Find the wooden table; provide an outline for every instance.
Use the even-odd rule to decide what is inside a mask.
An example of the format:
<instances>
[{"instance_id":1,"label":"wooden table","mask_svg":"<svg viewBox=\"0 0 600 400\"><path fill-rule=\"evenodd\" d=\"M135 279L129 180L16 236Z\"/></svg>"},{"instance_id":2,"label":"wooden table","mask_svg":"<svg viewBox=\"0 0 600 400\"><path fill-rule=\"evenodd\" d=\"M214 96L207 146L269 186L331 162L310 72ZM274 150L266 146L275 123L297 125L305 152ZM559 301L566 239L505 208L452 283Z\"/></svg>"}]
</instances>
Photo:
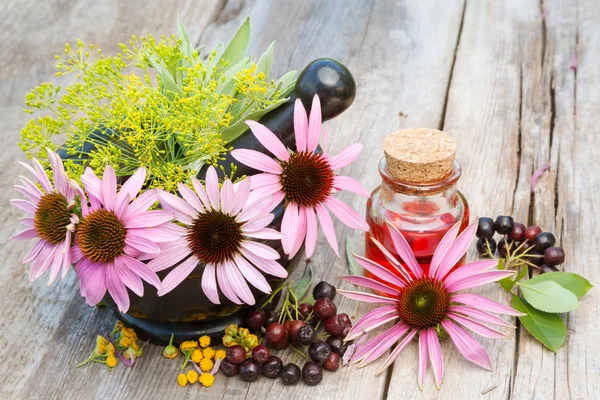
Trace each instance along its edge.
<instances>
[{"instance_id":1,"label":"wooden table","mask_svg":"<svg viewBox=\"0 0 600 400\"><path fill-rule=\"evenodd\" d=\"M6 203L17 195L12 186L23 171L15 162L24 159L16 144L28 116L22 113L24 94L41 81L51 80L54 57L66 43L80 38L98 44L110 54L133 33L171 34L179 14L195 42L210 45L228 39L247 14L252 16L255 55L277 39L274 67L276 76L290 69L302 69L312 58L334 57L348 66L357 80L358 92L354 106L331 124L329 148L337 152L349 142L363 141L365 149L348 172L370 189L380 184L376 165L382 154L382 138L398 128L424 126L442 129L457 137L463 173L459 186L468 199L474 216L513 215L516 220L537 224L555 233L568 256L564 269L582 274L594 283L600 281L600 248L599 244L600 190L598 154L600 150L600 4L593 0L443 0L251 1L171 0L166 2L86 0L76 1L6 0L0 3L0 101L1 115L0 195L2 200L0 244L4 261L0 269L0 355L0 398L48 398L75 399L201 398L396 399L422 398L457 399L600 399L600 313L597 288L585 297L580 308L565 317L569 333L565 346L556 354L545 349L520 327L504 340L481 339L495 370L490 373L464 360L450 342L443 345L446 372L442 389L437 392L430 369L423 394L417 388L417 346L409 346L388 373L375 377L376 366L328 373L320 386L285 388L277 381L266 379L251 384L219 375L213 388L177 386L178 363L164 360L159 347L149 346L134 368L118 367L113 374L97 364L76 370L75 365L91 352L95 335L109 329L115 321L110 310L87 307L79 294L75 273L48 288L43 280L27 283L28 267L20 263L31 243L9 243L21 212ZM322 236L312 262L318 277L333 280L346 272L345 260L337 260ZM551 165L532 194L529 187L532 173L548 161ZM344 298L340 308L352 315L362 315L368 309ZM358 246L363 236L337 223L338 238L350 234ZM491 286L483 293L500 301L509 302L498 286ZM340 197L362 211L366 200L346 194ZM579 59L576 70L570 68L575 53Z\"/></svg>"}]
</instances>

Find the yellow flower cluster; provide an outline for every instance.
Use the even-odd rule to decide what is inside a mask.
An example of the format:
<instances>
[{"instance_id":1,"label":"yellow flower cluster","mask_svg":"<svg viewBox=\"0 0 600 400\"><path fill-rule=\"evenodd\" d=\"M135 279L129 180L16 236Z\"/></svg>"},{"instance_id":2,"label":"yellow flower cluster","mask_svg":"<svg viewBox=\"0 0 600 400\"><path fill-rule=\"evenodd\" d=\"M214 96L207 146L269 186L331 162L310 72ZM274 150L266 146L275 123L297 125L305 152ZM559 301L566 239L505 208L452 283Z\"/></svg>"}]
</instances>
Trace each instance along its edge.
<instances>
[{"instance_id":1,"label":"yellow flower cluster","mask_svg":"<svg viewBox=\"0 0 600 400\"><path fill-rule=\"evenodd\" d=\"M251 350L259 344L259 340L257 336L253 334L251 334L247 328L240 328L238 325L232 324L225 328L224 334L222 341L224 346L229 347L235 345L240 345L244 347L246 351Z\"/></svg>"},{"instance_id":2,"label":"yellow flower cluster","mask_svg":"<svg viewBox=\"0 0 600 400\"><path fill-rule=\"evenodd\" d=\"M139 345L135 331L131 328L127 328L118 320L109 336L110 340L100 335L96 337L95 347L88 358L76 366L79 367L91 362L104 363L110 372L117 364L117 352L131 363L124 361L126 365L131 366L135 360L142 355L142 350Z\"/></svg>"},{"instance_id":3,"label":"yellow flower cluster","mask_svg":"<svg viewBox=\"0 0 600 400\"><path fill-rule=\"evenodd\" d=\"M214 382L214 376L210 372L214 366L214 362L218 359L224 359L226 354L224 350L214 350L210 345L211 341L209 336L201 336L198 341L185 341L180 345L180 349L186 357L182 369L184 369L190 359L193 363L198 364L198 367L202 372L199 376L196 370L192 368L185 373L180 373L177 378L179 385L184 386L198 382L204 386L212 386Z\"/></svg>"}]
</instances>

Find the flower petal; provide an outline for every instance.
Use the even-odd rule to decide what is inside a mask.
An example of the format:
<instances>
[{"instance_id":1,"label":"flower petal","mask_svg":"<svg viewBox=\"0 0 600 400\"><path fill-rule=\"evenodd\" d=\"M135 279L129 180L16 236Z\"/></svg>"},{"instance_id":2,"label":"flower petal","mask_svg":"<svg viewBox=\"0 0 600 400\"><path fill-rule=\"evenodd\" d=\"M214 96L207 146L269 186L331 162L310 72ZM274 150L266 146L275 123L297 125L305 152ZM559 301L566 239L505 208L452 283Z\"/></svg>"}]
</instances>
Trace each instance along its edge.
<instances>
[{"instance_id":1,"label":"flower petal","mask_svg":"<svg viewBox=\"0 0 600 400\"><path fill-rule=\"evenodd\" d=\"M213 210L219 210L219 181L218 176L216 170L213 166L210 166L207 171L205 181L206 185L206 189L209 201Z\"/></svg>"},{"instance_id":2,"label":"flower petal","mask_svg":"<svg viewBox=\"0 0 600 400\"><path fill-rule=\"evenodd\" d=\"M408 333L402 340L394 349L377 372L377 376L393 363L404 349L412 340L416 334L418 330L414 329L413 330L408 332Z\"/></svg>"},{"instance_id":3,"label":"flower petal","mask_svg":"<svg viewBox=\"0 0 600 400\"><path fill-rule=\"evenodd\" d=\"M235 263L246 280L252 284L256 288L262 292L269 294L272 290L265 277L244 258L238 254L235 259Z\"/></svg>"},{"instance_id":4,"label":"flower petal","mask_svg":"<svg viewBox=\"0 0 600 400\"><path fill-rule=\"evenodd\" d=\"M238 182L234 185L235 189L235 201L231 211L231 215L235 215L239 214L244 207L248 200L252 185L251 177L248 177Z\"/></svg>"},{"instance_id":5,"label":"flower petal","mask_svg":"<svg viewBox=\"0 0 600 400\"><path fill-rule=\"evenodd\" d=\"M366 313L355 322L346 336L344 340L349 341L354 339L360 336L364 333L363 328L370 325L373 321L392 315L397 317L398 315L397 304L392 306L384 306L378 307Z\"/></svg>"},{"instance_id":6,"label":"flower petal","mask_svg":"<svg viewBox=\"0 0 600 400\"><path fill-rule=\"evenodd\" d=\"M127 229L134 228L140 228L155 227L164 223L169 222L173 219L173 215L171 212L160 210L152 210L130 217L124 221L124 224Z\"/></svg>"},{"instance_id":7,"label":"flower petal","mask_svg":"<svg viewBox=\"0 0 600 400\"><path fill-rule=\"evenodd\" d=\"M86 298L86 303L91 306L94 306L100 302L105 295L107 290L107 277L106 277L108 268L99 264L93 263L86 259L83 259L76 267L87 266L88 273L83 276L78 272L80 279L80 294Z\"/></svg>"},{"instance_id":8,"label":"flower petal","mask_svg":"<svg viewBox=\"0 0 600 400\"><path fill-rule=\"evenodd\" d=\"M284 236L279 232L270 228L264 228L250 232L243 229L242 230L246 236L257 239L275 240L279 240Z\"/></svg>"},{"instance_id":9,"label":"flower petal","mask_svg":"<svg viewBox=\"0 0 600 400\"><path fill-rule=\"evenodd\" d=\"M400 292L396 289L391 287L371 278L366 277L362 276L351 275L349 276L341 276L340 279L355 285L364 287L372 290L386 293L386 294L398 296Z\"/></svg>"},{"instance_id":10,"label":"flower petal","mask_svg":"<svg viewBox=\"0 0 600 400\"><path fill-rule=\"evenodd\" d=\"M148 265L134 258L130 257L126 255L122 255L119 259L123 262L124 266L132 270L135 274L139 276L145 281L157 288L158 290L162 290L162 285L159 278L157 274L148 267Z\"/></svg>"},{"instance_id":11,"label":"flower petal","mask_svg":"<svg viewBox=\"0 0 600 400\"><path fill-rule=\"evenodd\" d=\"M497 270L493 271L485 272L468 277L456 282L449 285L445 285L449 292L455 292L480 286L500 280L509 276L514 275L517 271L507 270Z\"/></svg>"},{"instance_id":12,"label":"flower petal","mask_svg":"<svg viewBox=\"0 0 600 400\"><path fill-rule=\"evenodd\" d=\"M160 254L148 262L147 266L153 271L156 272L164 270L169 268L178 263L191 253L187 240L182 240L178 242L173 246L165 250L162 250Z\"/></svg>"},{"instance_id":13,"label":"flower petal","mask_svg":"<svg viewBox=\"0 0 600 400\"><path fill-rule=\"evenodd\" d=\"M166 192L160 192L159 197L161 204L165 209L171 211L174 215L176 219L186 225L191 225L194 218L197 216L198 212L194 207L184 200L170 193Z\"/></svg>"},{"instance_id":14,"label":"flower petal","mask_svg":"<svg viewBox=\"0 0 600 400\"><path fill-rule=\"evenodd\" d=\"M257 122L253 121L244 121L250 128L254 135L257 139L265 148L279 159L285 161L289 159L290 155L286 148L278 137L265 126Z\"/></svg>"},{"instance_id":15,"label":"flower petal","mask_svg":"<svg viewBox=\"0 0 600 400\"><path fill-rule=\"evenodd\" d=\"M105 208L112 211L116 205L116 175L114 170L110 164L105 168L101 184L102 202ZM112 289L117 290L119 286L114 284ZM110 291L110 285L109 287L109 293Z\"/></svg>"},{"instance_id":16,"label":"flower petal","mask_svg":"<svg viewBox=\"0 0 600 400\"><path fill-rule=\"evenodd\" d=\"M478 223L476 219L475 222L468 226L453 242L451 246L443 257L436 275L436 279L442 280L448 272L449 273L454 266L466 253L476 232Z\"/></svg>"},{"instance_id":17,"label":"flower petal","mask_svg":"<svg viewBox=\"0 0 600 400\"><path fill-rule=\"evenodd\" d=\"M479 320L488 323L510 328L515 328L517 327L504 320L500 318L490 314L484 311L468 306L455 305L451 305L448 309L449 312L459 313L467 318L474 320Z\"/></svg>"},{"instance_id":18,"label":"flower petal","mask_svg":"<svg viewBox=\"0 0 600 400\"><path fill-rule=\"evenodd\" d=\"M316 95L313 97L309 121L307 139L307 151L312 152L317 148L319 141L322 122L322 119L320 103L320 99L318 95Z\"/></svg>"},{"instance_id":19,"label":"flower petal","mask_svg":"<svg viewBox=\"0 0 600 400\"><path fill-rule=\"evenodd\" d=\"M355 179L348 176L335 176L334 179L333 185L336 190L346 190L357 194L363 197L368 198L370 195L368 191L357 181Z\"/></svg>"},{"instance_id":20,"label":"flower petal","mask_svg":"<svg viewBox=\"0 0 600 400\"><path fill-rule=\"evenodd\" d=\"M159 289L158 296L163 296L167 294L174 289L184 280L185 280L198 265L198 260L194 257L190 257L184 261L172 270L167 275L162 282L162 290Z\"/></svg>"},{"instance_id":21,"label":"flower petal","mask_svg":"<svg viewBox=\"0 0 600 400\"><path fill-rule=\"evenodd\" d=\"M441 323L444 328L448 333L457 348L466 359L488 370L492 370L491 362L488 355L483 347L475 339L462 329L448 319L444 319Z\"/></svg>"},{"instance_id":22,"label":"flower petal","mask_svg":"<svg viewBox=\"0 0 600 400\"><path fill-rule=\"evenodd\" d=\"M131 217L139 214L147 210L158 201L157 190L149 190L144 192L139 196L135 200L129 204L123 213L122 217L124 221L125 220Z\"/></svg>"},{"instance_id":23,"label":"flower petal","mask_svg":"<svg viewBox=\"0 0 600 400\"><path fill-rule=\"evenodd\" d=\"M191 181L195 191L205 208L211 208L210 201L208 197L208 195L205 188L196 177L192 177Z\"/></svg>"},{"instance_id":24,"label":"flower petal","mask_svg":"<svg viewBox=\"0 0 600 400\"><path fill-rule=\"evenodd\" d=\"M11 199L10 202L13 205L31 214L35 215L36 211L36 206L30 202L26 200L22 199Z\"/></svg>"},{"instance_id":25,"label":"flower petal","mask_svg":"<svg viewBox=\"0 0 600 400\"><path fill-rule=\"evenodd\" d=\"M277 174L265 173L259 173L246 178L251 181L251 186L253 190L277 184L281 185L281 176Z\"/></svg>"},{"instance_id":26,"label":"flower petal","mask_svg":"<svg viewBox=\"0 0 600 400\"><path fill-rule=\"evenodd\" d=\"M247 203L242 210L236 217L237 222L243 222L248 221L256 217L261 216L270 212L272 200L270 196L262 197L251 203Z\"/></svg>"},{"instance_id":27,"label":"flower petal","mask_svg":"<svg viewBox=\"0 0 600 400\"><path fill-rule=\"evenodd\" d=\"M136 170L132 176L128 178L126 182L122 186L119 191L116 201L117 205L121 203L128 202L127 197L130 199L134 199L139 193L145 181L146 175L146 168L142 166Z\"/></svg>"},{"instance_id":28,"label":"flower petal","mask_svg":"<svg viewBox=\"0 0 600 400\"><path fill-rule=\"evenodd\" d=\"M470 293L461 293L459 294L453 294L449 300L452 302L462 303L475 308L489 312L514 316L521 316L525 315L514 309L482 296Z\"/></svg>"},{"instance_id":29,"label":"flower petal","mask_svg":"<svg viewBox=\"0 0 600 400\"><path fill-rule=\"evenodd\" d=\"M219 268L224 268L227 275L228 279L236 295L246 304L250 305L254 305L256 301L255 300L246 281L235 263L231 261L227 261Z\"/></svg>"},{"instance_id":30,"label":"flower petal","mask_svg":"<svg viewBox=\"0 0 600 400\"><path fill-rule=\"evenodd\" d=\"M234 159L241 163L259 171L275 174L282 174L282 167L274 160L268 156L255 150L245 149L235 149L230 153Z\"/></svg>"},{"instance_id":31,"label":"flower petal","mask_svg":"<svg viewBox=\"0 0 600 400\"><path fill-rule=\"evenodd\" d=\"M289 254L294 246L297 233L297 227L299 216L298 211L298 207L296 203L289 203L286 208L283 215L281 227L281 232L284 236L282 240L282 246L285 253Z\"/></svg>"},{"instance_id":32,"label":"flower petal","mask_svg":"<svg viewBox=\"0 0 600 400\"><path fill-rule=\"evenodd\" d=\"M429 352L429 358L431 362L434 375L436 382L436 386L438 390L440 389L444 373L443 362L443 357L438 337L435 328L428 328L426 335L427 341L427 345Z\"/></svg>"},{"instance_id":33,"label":"flower petal","mask_svg":"<svg viewBox=\"0 0 600 400\"><path fill-rule=\"evenodd\" d=\"M304 207L304 210L306 218L307 229L305 245L306 253L306 257L310 258L315 250L317 238L317 221L314 209L311 207Z\"/></svg>"},{"instance_id":34,"label":"flower petal","mask_svg":"<svg viewBox=\"0 0 600 400\"><path fill-rule=\"evenodd\" d=\"M338 199L332 196L330 196L325 200L325 204L332 213L342 222L346 225L354 229L358 229L364 231L368 231L369 227L363 217L345 203Z\"/></svg>"},{"instance_id":35,"label":"flower petal","mask_svg":"<svg viewBox=\"0 0 600 400\"><path fill-rule=\"evenodd\" d=\"M455 322L457 322L474 332L482 336L490 338L505 338L504 334L498 331L488 327L478 322L472 320L451 312L447 315Z\"/></svg>"},{"instance_id":36,"label":"flower petal","mask_svg":"<svg viewBox=\"0 0 600 400\"><path fill-rule=\"evenodd\" d=\"M419 278L423 277L423 271L416 259L413 251L403 235L395 226L388 221L386 221L392 241L397 252L400 257L415 277Z\"/></svg>"},{"instance_id":37,"label":"flower petal","mask_svg":"<svg viewBox=\"0 0 600 400\"><path fill-rule=\"evenodd\" d=\"M362 150L364 146L360 143L356 143L345 148L336 156L329 158L329 163L332 170L337 170L346 166L352 163L357 157Z\"/></svg>"},{"instance_id":38,"label":"flower petal","mask_svg":"<svg viewBox=\"0 0 600 400\"><path fill-rule=\"evenodd\" d=\"M398 261L394 255L390 252L376 239L372 236L370 236L371 241L376 245L385 257L392 267L396 268L395 269L406 282L410 282L414 280L413 279L407 269Z\"/></svg>"},{"instance_id":39,"label":"flower petal","mask_svg":"<svg viewBox=\"0 0 600 400\"><path fill-rule=\"evenodd\" d=\"M212 264L207 264L205 267L203 272L201 286L204 293L209 300L214 304L220 304L220 302L217 287L215 266Z\"/></svg>"},{"instance_id":40,"label":"flower petal","mask_svg":"<svg viewBox=\"0 0 600 400\"><path fill-rule=\"evenodd\" d=\"M449 285L473 275L490 270L498 265L498 260L493 259L491 260L482 260L471 263L464 265L447 275L443 280L444 285Z\"/></svg>"},{"instance_id":41,"label":"flower petal","mask_svg":"<svg viewBox=\"0 0 600 400\"><path fill-rule=\"evenodd\" d=\"M222 186L220 193L221 211L227 214L232 214L231 212L235 203L235 192L231 180L225 179Z\"/></svg>"},{"instance_id":42,"label":"flower petal","mask_svg":"<svg viewBox=\"0 0 600 400\"><path fill-rule=\"evenodd\" d=\"M399 341L410 328L405 324L400 322L371 340L373 341L377 341L375 345L367 347L370 342L359 348L354 355L352 359L353 363L362 359L360 366L361 368L371 363L379 358L387 351L398 341Z\"/></svg>"},{"instance_id":43,"label":"flower petal","mask_svg":"<svg viewBox=\"0 0 600 400\"><path fill-rule=\"evenodd\" d=\"M336 292L340 293L346 297L363 302L369 303L388 304L397 304L397 300L382 296L362 292L343 290L339 290Z\"/></svg>"},{"instance_id":44,"label":"flower petal","mask_svg":"<svg viewBox=\"0 0 600 400\"><path fill-rule=\"evenodd\" d=\"M241 242L241 247L245 250L261 258L265 259L276 260L280 257L278 252L272 248L262 243L251 241L246 240Z\"/></svg>"},{"instance_id":45,"label":"flower petal","mask_svg":"<svg viewBox=\"0 0 600 400\"><path fill-rule=\"evenodd\" d=\"M320 224L321 229L325 237L337 256L339 257L339 253L337 239L334 227L333 222L327 210L322 204L318 204L315 208Z\"/></svg>"},{"instance_id":46,"label":"flower petal","mask_svg":"<svg viewBox=\"0 0 600 400\"><path fill-rule=\"evenodd\" d=\"M46 245L46 242L42 240L38 240L32 249L28 254L22 261L23 265L31 262L35 260Z\"/></svg>"},{"instance_id":47,"label":"flower petal","mask_svg":"<svg viewBox=\"0 0 600 400\"><path fill-rule=\"evenodd\" d=\"M23 230L10 237L10 240L24 240L36 238L39 236L34 228L29 228L24 230Z\"/></svg>"},{"instance_id":48,"label":"flower petal","mask_svg":"<svg viewBox=\"0 0 600 400\"><path fill-rule=\"evenodd\" d=\"M429 272L429 276L433 278L435 277L440 264L444 258L444 257L447 252L451 247L458 233L461 224L461 220L460 222L455 223L453 227L447 231L438 245L434 252L430 265Z\"/></svg>"},{"instance_id":49,"label":"flower petal","mask_svg":"<svg viewBox=\"0 0 600 400\"><path fill-rule=\"evenodd\" d=\"M429 353L428 348L428 340L427 338L428 334L428 330L421 330L418 343L419 345L418 349L419 349L418 381L418 385L421 391L423 390L425 377L426 375L428 363L428 357Z\"/></svg>"},{"instance_id":50,"label":"flower petal","mask_svg":"<svg viewBox=\"0 0 600 400\"><path fill-rule=\"evenodd\" d=\"M288 259L292 259L298 252L304 243L307 232L307 226L306 209L299 206L298 213L298 222L295 228L294 233L295 236L292 245L292 247L288 255Z\"/></svg>"},{"instance_id":51,"label":"flower petal","mask_svg":"<svg viewBox=\"0 0 600 400\"><path fill-rule=\"evenodd\" d=\"M307 150L308 134L308 118L303 104L300 99L296 99L294 107L294 130L296 142L296 151L301 152Z\"/></svg>"},{"instance_id":52,"label":"flower petal","mask_svg":"<svg viewBox=\"0 0 600 400\"><path fill-rule=\"evenodd\" d=\"M106 265L106 285L110 295L115 302L119 310L124 313L128 311L130 304L130 300L128 295L127 290L124 284L121 280L116 268L114 265ZM102 192L110 194L110 182ZM116 259L115 262L119 262ZM116 187L116 181L115 184Z\"/></svg>"},{"instance_id":53,"label":"flower petal","mask_svg":"<svg viewBox=\"0 0 600 400\"><path fill-rule=\"evenodd\" d=\"M360 256L354 254L353 256L360 265L380 279L384 281L396 286L402 287L407 286L405 282L393 273L388 270L388 269L377 263L364 257Z\"/></svg>"},{"instance_id":54,"label":"flower petal","mask_svg":"<svg viewBox=\"0 0 600 400\"><path fill-rule=\"evenodd\" d=\"M188 186L182 183L178 183L178 188L179 192L185 201L189 204L199 212L204 212L204 207L202 203L192 189Z\"/></svg>"},{"instance_id":55,"label":"flower petal","mask_svg":"<svg viewBox=\"0 0 600 400\"><path fill-rule=\"evenodd\" d=\"M128 268L119 264L115 263L115 267L118 273L121 280L125 285L127 287L137 295L142 297L144 293L144 289L142 281L140 277Z\"/></svg>"},{"instance_id":56,"label":"flower petal","mask_svg":"<svg viewBox=\"0 0 600 400\"><path fill-rule=\"evenodd\" d=\"M232 283L229 278L229 275L224 265L225 263L216 267L217 277L218 284L221 291L229 300L235 304L242 304L242 301L238 297L235 289Z\"/></svg>"},{"instance_id":57,"label":"flower petal","mask_svg":"<svg viewBox=\"0 0 600 400\"><path fill-rule=\"evenodd\" d=\"M125 239L125 243L129 246L136 249L141 252L145 253L158 254L160 253L160 249L156 243L146 237L137 236L129 235L128 233Z\"/></svg>"},{"instance_id":58,"label":"flower petal","mask_svg":"<svg viewBox=\"0 0 600 400\"><path fill-rule=\"evenodd\" d=\"M35 176L47 194L48 193L52 191L52 186L48 177L48 176L40 162L36 159L32 159L33 168L35 169Z\"/></svg>"},{"instance_id":59,"label":"flower petal","mask_svg":"<svg viewBox=\"0 0 600 400\"><path fill-rule=\"evenodd\" d=\"M281 278L286 278L288 275L287 271L276 261L262 258L248 251L241 249L242 255L255 266L262 271L268 274Z\"/></svg>"}]
</instances>

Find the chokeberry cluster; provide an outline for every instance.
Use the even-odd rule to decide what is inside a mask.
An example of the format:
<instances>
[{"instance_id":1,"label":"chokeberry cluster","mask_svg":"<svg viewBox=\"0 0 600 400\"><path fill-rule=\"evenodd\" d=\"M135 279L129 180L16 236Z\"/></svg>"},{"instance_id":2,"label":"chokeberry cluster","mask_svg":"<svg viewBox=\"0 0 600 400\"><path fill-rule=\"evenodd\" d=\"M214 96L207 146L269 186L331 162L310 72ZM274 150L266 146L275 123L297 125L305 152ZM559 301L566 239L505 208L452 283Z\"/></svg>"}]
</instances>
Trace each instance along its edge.
<instances>
[{"instance_id":1,"label":"chokeberry cluster","mask_svg":"<svg viewBox=\"0 0 600 400\"><path fill-rule=\"evenodd\" d=\"M476 234L478 238L477 245L478 253L482 256L493 257L497 250L499 257L509 260L514 264L527 265L539 269L541 273L558 271L557 265L563 264L566 255L561 247L555 247L556 239L551 232L543 232L539 226L535 225L527 227L521 223L515 222L511 216L498 216L495 221L488 217L479 218ZM496 233L503 236L497 243L494 237Z\"/></svg>"},{"instance_id":2,"label":"chokeberry cluster","mask_svg":"<svg viewBox=\"0 0 600 400\"><path fill-rule=\"evenodd\" d=\"M346 313L338 313L335 303L336 288L328 282L321 281L313 289L314 306L307 302L299 302L293 294L288 293L283 305L278 312L256 308L249 311L245 320L248 327L255 332L264 335L264 341L249 351L239 345L233 345L227 348L226 359L221 362L220 369L227 378L239 374L244 381L251 382L256 381L260 375L273 379L280 378L283 385L296 385L301 379L305 384L313 386L319 384L323 378L323 369L336 372L348 345L343 340L353 325ZM283 350L289 348L295 352L294 361L284 364L283 360L276 355L271 354L271 350ZM301 369L295 361L297 355L306 361Z\"/></svg>"}]
</instances>

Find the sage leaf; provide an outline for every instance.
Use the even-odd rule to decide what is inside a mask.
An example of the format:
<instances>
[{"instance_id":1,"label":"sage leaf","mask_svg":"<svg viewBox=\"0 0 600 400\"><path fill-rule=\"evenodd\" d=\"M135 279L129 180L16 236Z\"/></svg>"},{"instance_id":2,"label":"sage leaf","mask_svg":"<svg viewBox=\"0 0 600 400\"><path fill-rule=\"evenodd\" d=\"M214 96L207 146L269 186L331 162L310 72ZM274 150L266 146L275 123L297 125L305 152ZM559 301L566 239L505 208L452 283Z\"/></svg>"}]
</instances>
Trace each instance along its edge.
<instances>
[{"instance_id":1,"label":"sage leaf","mask_svg":"<svg viewBox=\"0 0 600 400\"><path fill-rule=\"evenodd\" d=\"M358 264L353 256L354 252L354 248L353 243L351 238L348 234L345 241L346 247L346 257L348 268L350 275L361 275L359 271L360 269Z\"/></svg>"},{"instance_id":2,"label":"sage leaf","mask_svg":"<svg viewBox=\"0 0 600 400\"><path fill-rule=\"evenodd\" d=\"M313 276L312 266L308 265L306 269L302 278L295 283L290 288L296 297L299 301L308 291L310 287L312 282Z\"/></svg>"},{"instance_id":3,"label":"sage leaf","mask_svg":"<svg viewBox=\"0 0 600 400\"><path fill-rule=\"evenodd\" d=\"M513 294L512 307L527 315L518 317L520 321L527 331L532 335L546 347L553 352L557 352L559 348L563 346L566 338L566 327L561 317L557 314L543 312L533 307L525 300Z\"/></svg>"},{"instance_id":4,"label":"sage leaf","mask_svg":"<svg viewBox=\"0 0 600 400\"><path fill-rule=\"evenodd\" d=\"M570 311L578 307L578 302L577 298L574 294L557 283L553 281L545 281L537 283L530 283L530 280L525 283L520 283L519 286L524 297L532 306L539 310L551 313L561 313Z\"/></svg>"},{"instance_id":5,"label":"sage leaf","mask_svg":"<svg viewBox=\"0 0 600 400\"><path fill-rule=\"evenodd\" d=\"M268 82L270 76L273 54L273 52L275 41L273 41L265 53L262 54L257 64L256 73L264 73L265 78Z\"/></svg>"},{"instance_id":6,"label":"sage leaf","mask_svg":"<svg viewBox=\"0 0 600 400\"><path fill-rule=\"evenodd\" d=\"M241 26L240 26L231 39L220 58L221 60L225 61L229 64L234 64L245 58L248 53L249 45L250 47L251 33L250 19L248 16Z\"/></svg>"},{"instance_id":7,"label":"sage leaf","mask_svg":"<svg viewBox=\"0 0 600 400\"><path fill-rule=\"evenodd\" d=\"M557 283L574 294L578 299L584 296L593 286L589 281L576 273L566 272L549 272L537 276L529 280L528 283L537 283L547 281L552 281Z\"/></svg>"}]
</instances>

